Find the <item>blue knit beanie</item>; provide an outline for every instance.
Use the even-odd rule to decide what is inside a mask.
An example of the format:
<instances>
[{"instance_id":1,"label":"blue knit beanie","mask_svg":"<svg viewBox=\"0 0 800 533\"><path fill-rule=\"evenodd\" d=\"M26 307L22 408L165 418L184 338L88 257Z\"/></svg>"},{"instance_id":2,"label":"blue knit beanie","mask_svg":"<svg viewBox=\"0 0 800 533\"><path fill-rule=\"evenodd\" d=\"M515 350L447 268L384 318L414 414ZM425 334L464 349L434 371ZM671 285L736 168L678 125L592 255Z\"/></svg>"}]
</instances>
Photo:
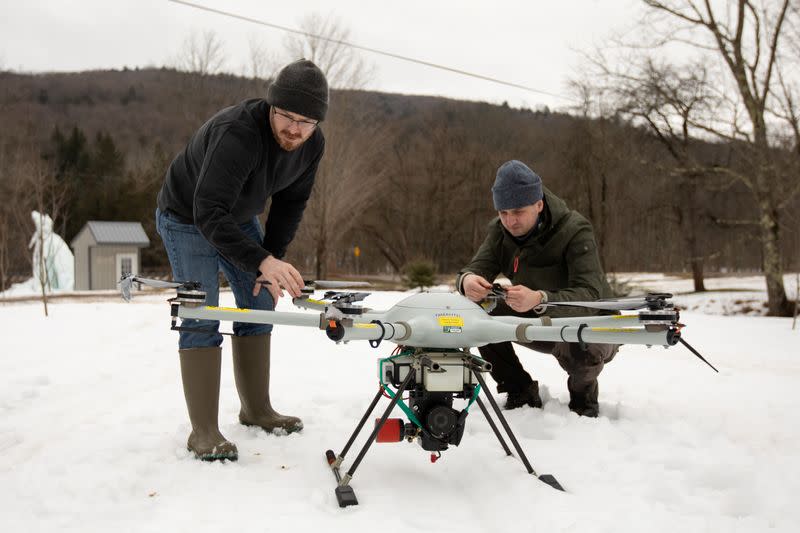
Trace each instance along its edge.
<instances>
[{"instance_id":1,"label":"blue knit beanie","mask_svg":"<svg viewBox=\"0 0 800 533\"><path fill-rule=\"evenodd\" d=\"M518 160L510 160L499 167L492 190L494 206L497 211L514 209L534 204L543 198L543 188L541 178L527 166Z\"/></svg>"}]
</instances>

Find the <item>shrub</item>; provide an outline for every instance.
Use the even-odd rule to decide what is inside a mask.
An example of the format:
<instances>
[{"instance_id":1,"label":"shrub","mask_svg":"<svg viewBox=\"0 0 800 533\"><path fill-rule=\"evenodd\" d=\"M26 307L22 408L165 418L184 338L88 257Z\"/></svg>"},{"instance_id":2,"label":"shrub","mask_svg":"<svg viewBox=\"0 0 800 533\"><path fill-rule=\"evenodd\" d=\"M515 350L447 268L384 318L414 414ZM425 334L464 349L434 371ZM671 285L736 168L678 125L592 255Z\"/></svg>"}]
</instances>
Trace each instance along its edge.
<instances>
[{"instance_id":1,"label":"shrub","mask_svg":"<svg viewBox=\"0 0 800 533\"><path fill-rule=\"evenodd\" d=\"M435 267L433 263L427 260L419 259L407 263L404 267L404 283L410 288L422 288L432 286L435 282Z\"/></svg>"}]
</instances>

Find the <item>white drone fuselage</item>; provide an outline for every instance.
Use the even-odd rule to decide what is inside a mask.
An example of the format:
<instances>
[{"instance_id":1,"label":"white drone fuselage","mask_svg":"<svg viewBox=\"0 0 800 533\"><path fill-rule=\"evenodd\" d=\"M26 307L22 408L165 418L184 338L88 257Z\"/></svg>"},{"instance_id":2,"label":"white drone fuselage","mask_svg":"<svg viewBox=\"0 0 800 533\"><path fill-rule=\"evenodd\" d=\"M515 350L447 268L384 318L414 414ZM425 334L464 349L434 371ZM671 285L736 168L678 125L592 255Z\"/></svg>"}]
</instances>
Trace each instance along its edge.
<instances>
[{"instance_id":1,"label":"white drone fuselage","mask_svg":"<svg viewBox=\"0 0 800 533\"><path fill-rule=\"evenodd\" d=\"M410 346L436 348L458 348L480 346L489 343L507 340L508 336L514 334L515 326L498 321L489 316L482 307L457 293L431 292L422 292L405 298L386 311L365 313L362 317L369 320L378 320L383 324L385 329L396 328L399 334L384 339Z\"/></svg>"},{"instance_id":2,"label":"white drone fuselage","mask_svg":"<svg viewBox=\"0 0 800 533\"><path fill-rule=\"evenodd\" d=\"M360 314L344 314L322 301L309 299L303 300L303 307L320 310L318 314L180 305L175 316L186 319L217 320L312 327L325 330L329 337L337 342L347 342L353 340L388 341L404 346L428 348L453 349L477 347L492 343L511 341L524 343L536 341L618 344L674 345L678 341L679 331L672 327L645 328L637 314L624 315L553 318L494 317L488 314L481 306L454 292L422 292L408 297L383 312L367 310Z\"/></svg>"}]
</instances>

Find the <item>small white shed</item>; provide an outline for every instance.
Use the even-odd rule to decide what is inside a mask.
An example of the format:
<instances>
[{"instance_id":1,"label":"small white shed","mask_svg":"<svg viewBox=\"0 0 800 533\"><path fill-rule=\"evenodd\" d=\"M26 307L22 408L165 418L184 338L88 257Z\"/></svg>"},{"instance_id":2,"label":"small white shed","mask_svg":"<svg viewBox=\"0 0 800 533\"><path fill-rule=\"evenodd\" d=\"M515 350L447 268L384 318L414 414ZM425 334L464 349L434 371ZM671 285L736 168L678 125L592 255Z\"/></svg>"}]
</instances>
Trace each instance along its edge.
<instances>
[{"instance_id":1,"label":"small white shed","mask_svg":"<svg viewBox=\"0 0 800 533\"><path fill-rule=\"evenodd\" d=\"M140 222L96 221L88 221L71 242L75 260L75 290L94 290L115 289L120 278L127 273L138 275L141 266L140 253L142 248L149 246L150 242Z\"/></svg>"}]
</instances>

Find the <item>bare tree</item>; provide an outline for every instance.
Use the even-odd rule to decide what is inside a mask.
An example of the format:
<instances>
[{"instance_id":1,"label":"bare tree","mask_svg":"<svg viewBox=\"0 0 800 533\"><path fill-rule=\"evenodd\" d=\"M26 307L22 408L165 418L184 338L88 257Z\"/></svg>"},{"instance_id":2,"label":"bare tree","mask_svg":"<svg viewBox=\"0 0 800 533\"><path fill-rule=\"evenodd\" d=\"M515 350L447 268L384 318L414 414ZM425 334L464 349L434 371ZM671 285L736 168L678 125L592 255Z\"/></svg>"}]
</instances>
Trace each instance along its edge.
<instances>
[{"instance_id":1,"label":"bare tree","mask_svg":"<svg viewBox=\"0 0 800 533\"><path fill-rule=\"evenodd\" d=\"M7 282L9 273L11 254L10 248L12 239L12 206L14 201L12 188L4 172L0 171L0 196L4 199L0 204L0 295L9 287ZM0 168L5 168L3 158L0 154Z\"/></svg>"},{"instance_id":2,"label":"bare tree","mask_svg":"<svg viewBox=\"0 0 800 533\"><path fill-rule=\"evenodd\" d=\"M65 190L56 178L55 169L41 158L34 148L20 150L15 166L15 176L13 176L13 196L17 201L13 207L14 218L20 229L31 228L31 213L37 217L38 227L43 229L46 214L50 216L53 222L57 221L66 202ZM45 240L45 231L37 231L27 247L37 249L38 253L28 254L32 270L38 279L45 316L48 316L48 293L51 287L47 260L50 243Z\"/></svg>"},{"instance_id":3,"label":"bare tree","mask_svg":"<svg viewBox=\"0 0 800 533\"><path fill-rule=\"evenodd\" d=\"M326 277L333 249L342 245L357 223L357 213L365 209L377 196L377 191L384 169L374 165L381 160L380 152L386 149L387 127L378 124L345 93L332 96L328 119L323 127L326 135L326 152L317 174L313 193L306 211L302 231L304 236L313 242L314 269L318 280ZM336 17L312 14L302 18L301 27L306 33L302 36L289 36L285 42L285 50L292 60L303 57L312 61L324 72L330 86L337 88L361 88L371 80L372 70L353 49L341 43L349 38L350 32Z\"/></svg>"},{"instance_id":4,"label":"bare tree","mask_svg":"<svg viewBox=\"0 0 800 533\"><path fill-rule=\"evenodd\" d=\"M196 73L203 76L216 74L221 71L226 62L226 58L223 42L213 30L205 30L201 32L193 31L186 37L175 61L176 69Z\"/></svg>"},{"instance_id":5,"label":"bare tree","mask_svg":"<svg viewBox=\"0 0 800 533\"><path fill-rule=\"evenodd\" d=\"M8 274L10 265L9 246L10 241L9 222L9 218L5 209L0 214L0 294L4 293L8 286Z\"/></svg>"},{"instance_id":6,"label":"bare tree","mask_svg":"<svg viewBox=\"0 0 800 533\"><path fill-rule=\"evenodd\" d=\"M389 167L377 204L364 220L362 230L370 237L381 256L389 263L396 274L403 273L407 264L418 259L431 260L440 271L450 271L463 265L481 244L488 219L492 216L490 189L495 171L491 157L487 157L488 149L483 139L470 137L479 114L458 117L448 109L443 117L430 114L413 121L396 134L384 164Z\"/></svg>"},{"instance_id":7,"label":"bare tree","mask_svg":"<svg viewBox=\"0 0 800 533\"><path fill-rule=\"evenodd\" d=\"M325 125L326 151L317 174L313 192L304 217L302 237L313 242L314 272L317 279L323 279L327 276L330 260L334 251L342 246L349 246L352 232L360 220L359 214L366 210L378 196L378 191L386 171L385 167L378 166L384 158L380 154L388 148L389 130L385 125L376 124L366 112L345 96L339 96L331 106L331 121Z\"/></svg>"},{"instance_id":8,"label":"bare tree","mask_svg":"<svg viewBox=\"0 0 800 533\"><path fill-rule=\"evenodd\" d=\"M700 229L716 219L704 204L700 193L710 190L721 192L730 186L732 178L718 175L715 169L717 165L696 139L699 133L692 125L702 117L710 115L719 103L710 84L706 65L700 62L681 69L645 54L620 67L612 69L599 52L592 62L599 71L593 82L586 82L584 93L588 94L592 90L603 94L612 105L613 113L647 127L672 159L672 164L662 164L658 167L668 178L656 204L647 207L655 211L665 210L678 225L683 243L681 248L692 270L695 293L704 291L704 264L707 259L719 254L709 242L702 239Z\"/></svg>"},{"instance_id":9,"label":"bare tree","mask_svg":"<svg viewBox=\"0 0 800 533\"><path fill-rule=\"evenodd\" d=\"M576 206L593 224L602 264L607 272L612 272L616 269L612 259L611 248L608 244L610 212L612 205L610 198L613 187L612 183L631 154L626 145L628 139L623 136L615 135L617 115L616 110L605 100L606 96L596 82L585 79L574 79L568 83L579 104L573 109L582 120L577 120L572 127L571 135L564 147L565 155L564 160L570 166L570 170L582 190Z\"/></svg>"},{"instance_id":10,"label":"bare tree","mask_svg":"<svg viewBox=\"0 0 800 533\"><path fill-rule=\"evenodd\" d=\"M270 51L266 45L255 36L251 36L248 41L249 53L249 61L246 74L253 79L262 80L272 78L278 68L280 62L276 53Z\"/></svg>"},{"instance_id":11,"label":"bare tree","mask_svg":"<svg viewBox=\"0 0 800 533\"><path fill-rule=\"evenodd\" d=\"M414 193L416 183L412 182L413 171L411 170L410 145L408 138L401 136L393 141L391 147L391 171L386 174L384 188L378 192L376 208L364 218L361 229L368 237L379 253L391 266L395 274L401 274L404 266L410 258L415 248L413 244L415 233L413 226L413 217L408 215L408 205L414 205Z\"/></svg>"},{"instance_id":12,"label":"bare tree","mask_svg":"<svg viewBox=\"0 0 800 533\"><path fill-rule=\"evenodd\" d=\"M705 97L696 101L684 94L656 110L655 115L646 112L642 118L657 116L659 109L668 115L661 117L660 128L669 134L673 124L681 125L682 133L670 132L673 139L687 138L692 133L736 147L735 164L713 167L714 172L744 184L750 192L757 218L748 222L757 228L762 252L762 268L766 281L770 315L789 315L791 311L784 286L780 240L781 212L800 189L796 176L784 172L788 166L780 164L787 123L770 119L780 110L782 116L797 117L794 94L781 92L781 75L797 71L784 52L782 36L796 21L796 10L790 8L791 0L729 0L713 3L709 0L641 0L648 9L644 26L649 36L629 49L643 50L646 55L661 46L671 45L690 46L695 50L709 76L703 79L684 76L684 82L698 83L714 94L715 106L704 106ZM695 61L678 67L686 73L698 69ZM668 91L669 85L660 85Z\"/></svg>"},{"instance_id":13,"label":"bare tree","mask_svg":"<svg viewBox=\"0 0 800 533\"><path fill-rule=\"evenodd\" d=\"M792 330L794 330L796 326L798 314L800 313L800 272L797 272L795 278L795 284L796 288L795 295L795 301L793 313L793 317Z\"/></svg>"},{"instance_id":14,"label":"bare tree","mask_svg":"<svg viewBox=\"0 0 800 533\"><path fill-rule=\"evenodd\" d=\"M366 62L356 50L343 43L350 39L350 29L343 24L340 19L331 15L324 16L318 13L313 13L301 18L300 27L306 35L289 35L285 41L285 48L291 60L303 58L311 60L324 72L331 87L342 89L362 89L374 78L374 66Z\"/></svg>"}]
</instances>

